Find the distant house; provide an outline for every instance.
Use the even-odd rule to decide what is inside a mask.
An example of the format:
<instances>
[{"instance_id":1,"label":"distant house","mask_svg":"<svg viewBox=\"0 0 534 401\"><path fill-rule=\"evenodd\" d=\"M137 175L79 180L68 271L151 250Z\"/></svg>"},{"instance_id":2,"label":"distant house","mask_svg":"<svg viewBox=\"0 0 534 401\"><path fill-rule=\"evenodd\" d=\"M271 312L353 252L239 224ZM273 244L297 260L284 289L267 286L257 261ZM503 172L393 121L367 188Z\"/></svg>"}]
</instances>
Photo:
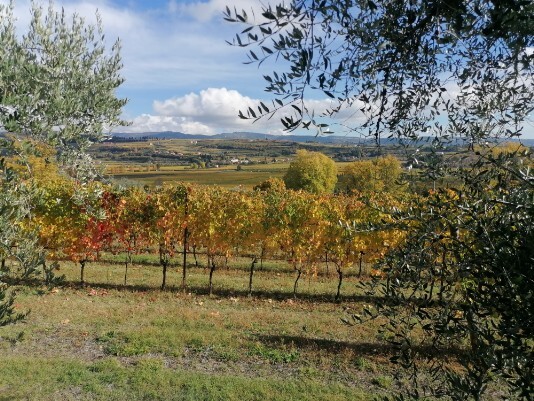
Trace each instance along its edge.
<instances>
[{"instance_id":1,"label":"distant house","mask_svg":"<svg viewBox=\"0 0 534 401\"><path fill-rule=\"evenodd\" d=\"M240 162L240 160L236 158L234 158L229 161L233 164L239 164Z\"/></svg>"}]
</instances>

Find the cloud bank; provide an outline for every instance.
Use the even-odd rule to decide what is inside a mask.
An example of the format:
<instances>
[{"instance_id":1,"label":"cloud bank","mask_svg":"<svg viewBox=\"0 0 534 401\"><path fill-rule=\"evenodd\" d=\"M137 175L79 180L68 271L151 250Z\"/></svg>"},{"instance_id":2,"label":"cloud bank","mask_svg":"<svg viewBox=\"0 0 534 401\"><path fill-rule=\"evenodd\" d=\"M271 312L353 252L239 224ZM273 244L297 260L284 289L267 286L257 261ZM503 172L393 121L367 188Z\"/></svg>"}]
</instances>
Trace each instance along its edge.
<instances>
[{"instance_id":1,"label":"cloud bank","mask_svg":"<svg viewBox=\"0 0 534 401\"><path fill-rule=\"evenodd\" d=\"M280 135L284 134L283 127L279 120L290 110L286 109L276 114L273 118L263 118L252 123L252 120L245 120L238 117L239 110L245 113L248 108L257 109L260 103L260 99L253 99L238 92L239 91L222 88L209 88L198 93L190 93L180 97L175 97L160 101L156 100L153 104L153 114L144 114L133 119L132 126L125 128L124 132L178 131L188 134L203 134L210 135L224 132L247 131L254 131ZM350 124L363 119L357 104L352 107L342 110L336 117L336 121L340 124ZM308 101L306 106L318 116L325 112L331 104L330 99ZM265 105L271 105L270 101L262 100Z\"/></svg>"}]
</instances>

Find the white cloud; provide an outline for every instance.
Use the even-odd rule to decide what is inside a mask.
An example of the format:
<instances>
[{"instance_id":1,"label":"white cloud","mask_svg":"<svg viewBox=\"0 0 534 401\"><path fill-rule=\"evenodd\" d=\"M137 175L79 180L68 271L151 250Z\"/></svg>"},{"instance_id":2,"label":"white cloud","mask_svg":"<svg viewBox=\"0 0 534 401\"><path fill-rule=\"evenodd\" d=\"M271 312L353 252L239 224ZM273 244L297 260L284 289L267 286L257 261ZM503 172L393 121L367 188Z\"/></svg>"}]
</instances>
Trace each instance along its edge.
<instances>
[{"instance_id":1,"label":"white cloud","mask_svg":"<svg viewBox=\"0 0 534 401\"><path fill-rule=\"evenodd\" d=\"M144 114L133 119L133 125L119 131L128 132L178 131L189 134L214 134L223 132L244 131L252 131L280 135L284 134L283 127L279 120L284 115L291 112L291 108L287 108L270 119L264 118L253 123L252 120L245 120L237 117L240 110L245 113L249 107L256 111L260 103L260 99L253 99L243 95L237 91L224 88L210 88L196 93L192 92L183 96L154 102L153 107L154 114ZM336 117L336 121L343 125L349 125L362 117L356 105L350 108L343 109ZM306 101L309 110L313 109L316 116L321 116L331 105L331 101L327 99ZM269 106L271 102L263 99L263 103ZM316 117L319 123L320 117ZM336 132L341 133L338 128ZM316 134L311 131L307 133Z\"/></svg>"},{"instance_id":2,"label":"white cloud","mask_svg":"<svg viewBox=\"0 0 534 401\"><path fill-rule=\"evenodd\" d=\"M259 101L242 95L235 90L229 90L225 88L211 88L203 90L198 94L194 93L190 93L184 96L162 101L154 101L154 111L159 114L165 116L181 116L194 117L200 119L206 119L210 120L214 118L232 121L237 117L239 110L243 110L249 107L257 107Z\"/></svg>"},{"instance_id":3,"label":"white cloud","mask_svg":"<svg viewBox=\"0 0 534 401\"><path fill-rule=\"evenodd\" d=\"M67 17L75 14L84 18L88 23L93 24L96 22L96 14L97 10L102 17L106 34L109 38L113 37L113 42L119 33L133 32L139 27L144 25L143 20L140 15L136 15L133 11L123 8L114 7L106 1L55 1L54 6L56 11L64 10ZM15 8L14 13L17 20L17 27L21 32L25 31L28 26L31 17L30 12L31 6L31 2L27 0L20 0L15 2ZM41 2L45 13L48 6L46 2Z\"/></svg>"},{"instance_id":4,"label":"white cloud","mask_svg":"<svg viewBox=\"0 0 534 401\"><path fill-rule=\"evenodd\" d=\"M251 121L243 120L238 117L239 110L245 110L249 107L257 108L259 101L242 95L235 90L229 90L225 88L210 88L196 93L190 93L183 96L154 102L154 115L144 114L133 119L131 127L127 127L124 131L133 132L178 131L189 134L213 134L231 131L241 131L245 129L270 130L267 124L263 121L256 125L252 126Z\"/></svg>"},{"instance_id":5,"label":"white cloud","mask_svg":"<svg viewBox=\"0 0 534 401\"><path fill-rule=\"evenodd\" d=\"M199 122L189 120L183 117L161 116L147 114L143 114L132 119L132 125L128 127L119 128L114 131L127 132L157 132L166 131L181 132L191 134L198 134L211 135L217 133L210 127Z\"/></svg>"}]
</instances>

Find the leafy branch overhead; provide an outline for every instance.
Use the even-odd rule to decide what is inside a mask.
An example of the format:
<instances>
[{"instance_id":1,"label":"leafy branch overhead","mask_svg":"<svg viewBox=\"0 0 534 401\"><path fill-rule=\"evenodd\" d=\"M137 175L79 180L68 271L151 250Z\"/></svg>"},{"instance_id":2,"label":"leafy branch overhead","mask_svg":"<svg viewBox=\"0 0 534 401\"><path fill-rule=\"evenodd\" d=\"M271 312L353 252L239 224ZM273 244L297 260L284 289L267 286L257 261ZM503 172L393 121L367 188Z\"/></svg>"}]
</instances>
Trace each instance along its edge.
<instances>
[{"instance_id":1,"label":"leafy branch overhead","mask_svg":"<svg viewBox=\"0 0 534 401\"><path fill-rule=\"evenodd\" d=\"M503 398L531 400L533 396L534 349L533 320L525 311L532 310L534 261L531 256L534 202L531 153L518 149L496 155L491 152L492 141L520 138L534 108L534 3L526 0L438 0L434 1L356 0L294 0L285 4L264 6L258 15L226 8L225 19L245 27L231 43L248 49L249 62L265 65L267 60L278 62L278 71L265 76L266 90L287 106L281 122L288 131L313 125L321 131L323 122L343 117L342 111L350 109L354 118L343 121L355 132L376 138L378 145L384 136L418 141L430 137L434 154L424 162L425 174L432 179L441 176L451 177L452 187L431 192L430 198L392 216L393 226L406 227L407 241L386 254L380 264L385 275L377 278L377 285L365 285L371 294L383 296L384 302L378 302L370 315L384 318L384 329L399 353L394 360L410 372L411 379L396 400L444 397L454 400L483 400L491 380L503 385ZM460 165L448 166L439 154L454 140L469 144ZM438 363L432 355L420 355L417 350L429 346L438 354L449 348L459 349L461 367ZM330 98L330 108L316 121L308 98ZM433 384L422 385L420 366L431 363ZM251 115L250 111L242 117L255 119L272 116L277 109ZM426 334L423 343L415 344L418 332ZM411 157L416 164L419 156Z\"/></svg>"},{"instance_id":2,"label":"leafy branch overhead","mask_svg":"<svg viewBox=\"0 0 534 401\"><path fill-rule=\"evenodd\" d=\"M345 2L325 0L297 0L286 4L264 6L260 15L226 7L225 20L245 26L229 44L248 48L248 63L261 64L270 59L279 62L279 70L264 76L267 91L276 96L271 108L264 107L239 113L241 117L255 120L262 117L270 117L285 105L293 106L281 120L284 127L289 130L321 124L306 106L305 98L321 96L331 100L331 105L322 117L334 117L347 107L353 108L361 118L349 128L375 137L388 136L413 139L419 135L467 138L477 143L487 137L518 136L522 130L522 123L533 109L532 61L534 54L527 50L534 45L534 7L530 1L514 0L502 2L483 0L468 2L448 0L430 2L422 1L409 2L356 0ZM524 105L519 109L515 106L519 101Z\"/></svg>"}]
</instances>

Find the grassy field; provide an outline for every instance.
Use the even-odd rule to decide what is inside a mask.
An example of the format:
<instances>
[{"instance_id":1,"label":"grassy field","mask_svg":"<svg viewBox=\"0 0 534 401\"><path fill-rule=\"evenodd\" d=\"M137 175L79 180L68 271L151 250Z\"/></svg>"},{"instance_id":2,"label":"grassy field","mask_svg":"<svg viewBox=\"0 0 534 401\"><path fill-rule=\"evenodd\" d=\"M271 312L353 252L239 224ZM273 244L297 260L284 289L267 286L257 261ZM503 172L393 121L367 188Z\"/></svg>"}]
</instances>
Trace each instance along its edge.
<instances>
[{"instance_id":1,"label":"grassy field","mask_svg":"<svg viewBox=\"0 0 534 401\"><path fill-rule=\"evenodd\" d=\"M187 292L180 289L181 271L172 268L168 276L169 290L157 290L162 275L158 267L134 265L129 271L129 286L123 287L123 266L116 264L89 264L86 268L87 287L76 285L79 272L76 265L62 262L61 273L66 274L67 286L50 290L41 287L23 286L18 289L17 309L31 311L25 322L0 329L0 400L370 400L376 395L394 392L399 383L393 378L394 368L389 362L390 350L373 325L350 327L340 322L346 311L359 312L369 300L358 294L356 277L348 278L344 285L345 299L340 303L331 302L336 279L320 276L303 278L299 300L291 299L293 274L283 269L276 273L270 268L255 275L255 296L245 296L249 278L242 269L219 270L214 275L215 296L206 296L207 272L201 268L189 268Z\"/></svg>"},{"instance_id":2,"label":"grassy field","mask_svg":"<svg viewBox=\"0 0 534 401\"><path fill-rule=\"evenodd\" d=\"M113 175L113 179L118 182L126 182L135 183L143 185L154 185L171 184L181 182L188 182L205 185L217 185L226 188L242 187L246 189L250 190L255 186L271 177L277 177L281 178L284 174L287 166L278 168L262 169L245 167L238 171L235 166L230 166L218 168L202 169L194 169L174 168L171 166L166 166L159 171L139 171Z\"/></svg>"},{"instance_id":3,"label":"grassy field","mask_svg":"<svg viewBox=\"0 0 534 401\"><path fill-rule=\"evenodd\" d=\"M132 171L111 175L114 181L127 184L148 185L152 186L155 185L171 184L181 182L188 182L205 185L217 185L227 189L239 187L250 190L255 186L269 178L282 178L289 166L289 162L272 164L242 165L239 171L235 165L216 168L202 169L192 169L184 166L162 165L159 171L146 171L149 169L146 165L130 166ZM343 163L337 162L338 171L342 171L348 163ZM117 166L117 164L110 164L110 166Z\"/></svg>"}]
</instances>

